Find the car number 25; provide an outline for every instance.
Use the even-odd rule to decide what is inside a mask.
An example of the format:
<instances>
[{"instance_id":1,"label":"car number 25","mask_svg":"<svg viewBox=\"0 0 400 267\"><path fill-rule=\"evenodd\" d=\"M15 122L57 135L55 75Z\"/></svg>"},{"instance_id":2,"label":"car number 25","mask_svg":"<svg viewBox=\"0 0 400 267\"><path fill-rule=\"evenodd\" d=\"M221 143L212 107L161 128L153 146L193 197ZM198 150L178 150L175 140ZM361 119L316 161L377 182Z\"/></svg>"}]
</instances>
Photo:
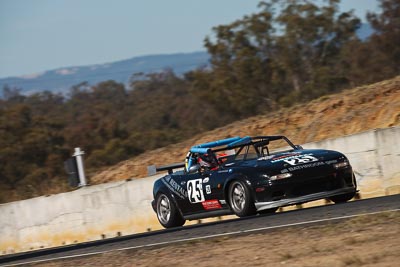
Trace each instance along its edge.
<instances>
[{"instance_id":1,"label":"car number 25","mask_svg":"<svg viewBox=\"0 0 400 267\"><path fill-rule=\"evenodd\" d=\"M192 203L197 203L205 201L202 184L202 179L197 179L193 180L189 180L187 184L188 197L191 204Z\"/></svg>"},{"instance_id":2,"label":"car number 25","mask_svg":"<svg viewBox=\"0 0 400 267\"><path fill-rule=\"evenodd\" d=\"M299 157L288 159L284 159L285 162L293 166L302 164L307 163L318 161L318 159L310 155L302 155Z\"/></svg>"}]
</instances>

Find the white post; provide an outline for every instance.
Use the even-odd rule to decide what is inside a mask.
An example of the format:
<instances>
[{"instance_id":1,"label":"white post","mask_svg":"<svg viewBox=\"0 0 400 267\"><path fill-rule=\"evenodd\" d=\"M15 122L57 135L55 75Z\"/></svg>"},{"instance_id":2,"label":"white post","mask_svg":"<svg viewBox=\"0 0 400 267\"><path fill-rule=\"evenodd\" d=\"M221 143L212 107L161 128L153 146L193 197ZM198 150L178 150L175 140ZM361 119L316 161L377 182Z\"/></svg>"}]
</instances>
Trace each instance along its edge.
<instances>
[{"instance_id":1,"label":"white post","mask_svg":"<svg viewBox=\"0 0 400 267\"><path fill-rule=\"evenodd\" d=\"M72 157L76 157L76 161L78 170L79 178L80 181L79 186L86 186L87 184L85 175L84 170L83 159L84 151L81 151L79 147L77 148L75 148L75 152Z\"/></svg>"}]
</instances>

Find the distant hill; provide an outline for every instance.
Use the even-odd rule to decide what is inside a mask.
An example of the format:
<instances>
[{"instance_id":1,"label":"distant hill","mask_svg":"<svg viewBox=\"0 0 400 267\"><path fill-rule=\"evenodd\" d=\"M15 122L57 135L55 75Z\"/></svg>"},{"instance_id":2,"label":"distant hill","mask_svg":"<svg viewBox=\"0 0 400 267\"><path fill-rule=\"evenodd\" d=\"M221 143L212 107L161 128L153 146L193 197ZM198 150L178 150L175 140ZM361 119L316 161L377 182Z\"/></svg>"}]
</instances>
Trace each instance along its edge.
<instances>
[{"instance_id":1,"label":"distant hill","mask_svg":"<svg viewBox=\"0 0 400 267\"><path fill-rule=\"evenodd\" d=\"M127 83L132 74L141 72L145 74L159 72L166 68L170 68L178 75L208 64L210 58L207 52L195 52L191 53L184 53L160 55L155 55L135 57L130 59L109 63L75 67L66 67L35 74L13 77L4 78L0 79L0 89L7 85L12 88L16 87L22 89L22 94L29 94L47 90L53 92L67 93L71 87L85 81L92 85L108 80L113 80L123 83Z\"/></svg>"},{"instance_id":2,"label":"distant hill","mask_svg":"<svg viewBox=\"0 0 400 267\"><path fill-rule=\"evenodd\" d=\"M55 93L60 92L64 94L73 86L83 82L87 82L92 85L108 80L114 80L126 84L132 74L141 72L145 74L159 72L166 68L170 68L178 75L200 67L209 65L210 55L206 52L195 52L191 53L183 53L159 55L140 56L125 60L102 64L61 68L44 72L16 77L0 78L0 98L2 93L1 89L6 85L12 88L19 88L24 95L47 90ZM374 31L369 24L363 23L357 33L358 37L362 40L366 40Z\"/></svg>"}]
</instances>

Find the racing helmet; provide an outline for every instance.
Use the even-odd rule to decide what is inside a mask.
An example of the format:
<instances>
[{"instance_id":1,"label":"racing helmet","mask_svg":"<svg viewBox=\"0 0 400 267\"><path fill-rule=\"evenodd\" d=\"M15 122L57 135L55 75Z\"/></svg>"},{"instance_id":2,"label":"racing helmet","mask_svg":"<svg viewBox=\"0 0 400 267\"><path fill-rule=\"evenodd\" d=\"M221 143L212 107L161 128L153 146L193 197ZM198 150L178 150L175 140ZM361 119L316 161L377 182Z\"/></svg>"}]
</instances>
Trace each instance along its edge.
<instances>
[{"instance_id":1,"label":"racing helmet","mask_svg":"<svg viewBox=\"0 0 400 267\"><path fill-rule=\"evenodd\" d=\"M224 153L220 153L216 155L217 159L220 165L221 164L222 164L226 162L227 160L227 158L228 154Z\"/></svg>"},{"instance_id":2,"label":"racing helmet","mask_svg":"<svg viewBox=\"0 0 400 267\"><path fill-rule=\"evenodd\" d=\"M203 155L199 155L198 162L199 163L201 167L205 168L209 168L210 169L214 168L218 166L218 164L212 154L201 154Z\"/></svg>"}]
</instances>

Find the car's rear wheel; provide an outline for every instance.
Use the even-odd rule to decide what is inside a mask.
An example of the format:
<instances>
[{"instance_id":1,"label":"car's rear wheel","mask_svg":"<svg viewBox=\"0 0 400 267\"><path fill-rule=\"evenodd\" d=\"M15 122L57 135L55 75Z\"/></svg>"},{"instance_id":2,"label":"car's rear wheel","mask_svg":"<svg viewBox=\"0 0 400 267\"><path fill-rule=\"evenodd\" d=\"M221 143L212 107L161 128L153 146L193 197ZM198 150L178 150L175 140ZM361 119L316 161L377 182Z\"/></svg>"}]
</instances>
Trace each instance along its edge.
<instances>
[{"instance_id":1,"label":"car's rear wheel","mask_svg":"<svg viewBox=\"0 0 400 267\"><path fill-rule=\"evenodd\" d=\"M157 217L161 225L166 228L181 226L185 223L185 221L179 213L173 201L166 195L162 193L157 196L156 205Z\"/></svg>"},{"instance_id":2,"label":"car's rear wheel","mask_svg":"<svg viewBox=\"0 0 400 267\"><path fill-rule=\"evenodd\" d=\"M228 199L230 206L232 210L237 216L242 217L246 216L253 215L256 213L256 208L255 210L254 202L251 196L250 191L246 185L241 181L234 181L230 184L228 193L229 191Z\"/></svg>"}]
</instances>

